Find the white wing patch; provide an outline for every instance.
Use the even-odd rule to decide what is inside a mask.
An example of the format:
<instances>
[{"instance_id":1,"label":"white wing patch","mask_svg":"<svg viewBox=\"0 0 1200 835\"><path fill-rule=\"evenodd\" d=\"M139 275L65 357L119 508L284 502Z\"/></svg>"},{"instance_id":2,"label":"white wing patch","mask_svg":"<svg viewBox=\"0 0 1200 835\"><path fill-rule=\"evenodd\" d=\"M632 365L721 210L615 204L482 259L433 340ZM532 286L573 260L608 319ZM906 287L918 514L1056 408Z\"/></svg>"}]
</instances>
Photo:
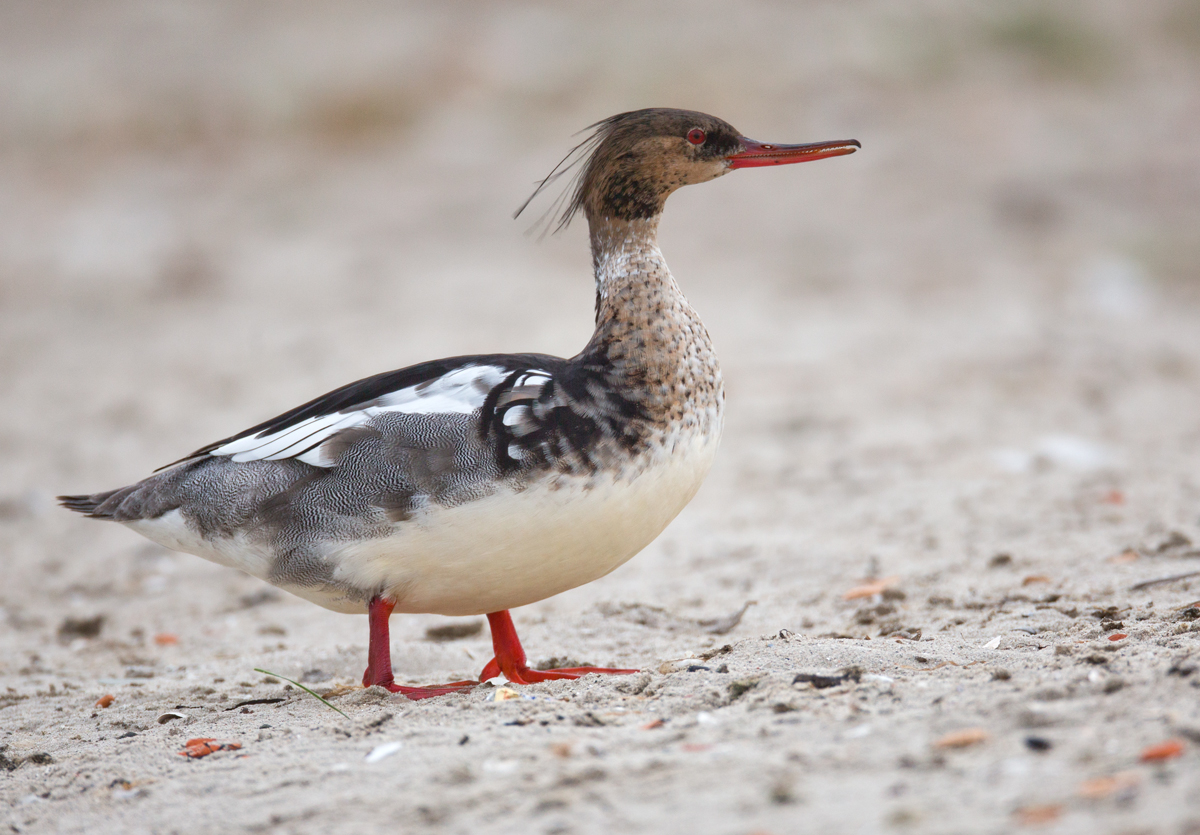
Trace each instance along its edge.
<instances>
[{"instance_id":1,"label":"white wing patch","mask_svg":"<svg viewBox=\"0 0 1200 835\"><path fill-rule=\"evenodd\" d=\"M543 418L544 414L538 414L540 403L539 399L545 386L552 379L545 372L533 370L521 374L509 389L500 394L496 402L496 408L503 411L501 422L518 438L526 436L538 430L539 425L537 421ZM509 456L517 460L523 460L526 455L522 452L514 455L513 450L517 445L509 444Z\"/></svg>"},{"instance_id":2,"label":"white wing patch","mask_svg":"<svg viewBox=\"0 0 1200 835\"><path fill-rule=\"evenodd\" d=\"M230 456L234 462L294 458L316 466L329 467L332 463L323 459L321 445L332 436L344 429L364 424L376 415L386 412L397 412L410 414L471 414L481 408L489 392L511 373L500 367L486 365L463 367L417 385L393 391L354 409L313 417L281 430L264 432L232 441L212 451L213 456ZM541 377L545 372L533 372L522 379Z\"/></svg>"},{"instance_id":3,"label":"white wing patch","mask_svg":"<svg viewBox=\"0 0 1200 835\"><path fill-rule=\"evenodd\" d=\"M531 370L520 375L514 382L513 386L499 397L497 403L497 408L503 407L514 401L521 400L536 400L540 395L544 386L552 379L545 371Z\"/></svg>"}]
</instances>

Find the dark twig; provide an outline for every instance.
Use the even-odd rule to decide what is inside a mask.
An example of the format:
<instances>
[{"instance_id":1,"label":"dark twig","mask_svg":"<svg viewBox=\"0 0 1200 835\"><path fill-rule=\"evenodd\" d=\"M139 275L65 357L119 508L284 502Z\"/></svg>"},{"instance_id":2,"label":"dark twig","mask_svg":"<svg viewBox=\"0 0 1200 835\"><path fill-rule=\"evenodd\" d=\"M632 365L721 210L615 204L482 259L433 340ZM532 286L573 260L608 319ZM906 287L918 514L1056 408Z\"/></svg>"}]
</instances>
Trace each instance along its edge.
<instances>
[{"instance_id":1,"label":"dark twig","mask_svg":"<svg viewBox=\"0 0 1200 835\"><path fill-rule=\"evenodd\" d=\"M285 702L285 698L261 698L242 701L231 707L225 709L225 712L229 712L245 706L251 705L274 704Z\"/></svg>"},{"instance_id":2,"label":"dark twig","mask_svg":"<svg viewBox=\"0 0 1200 835\"><path fill-rule=\"evenodd\" d=\"M1192 571L1176 575L1144 581L1136 584L1130 587L1130 591L1137 591L1157 585L1169 583L1193 577L1200 576L1200 571Z\"/></svg>"}]
</instances>

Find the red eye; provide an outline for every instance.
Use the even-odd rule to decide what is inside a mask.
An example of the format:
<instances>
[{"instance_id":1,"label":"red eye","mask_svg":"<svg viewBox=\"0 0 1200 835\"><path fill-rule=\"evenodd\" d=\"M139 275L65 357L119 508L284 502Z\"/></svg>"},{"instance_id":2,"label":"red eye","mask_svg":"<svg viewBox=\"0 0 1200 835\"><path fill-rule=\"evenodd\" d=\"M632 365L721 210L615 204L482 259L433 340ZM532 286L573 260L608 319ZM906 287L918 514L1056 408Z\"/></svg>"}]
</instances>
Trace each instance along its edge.
<instances>
[{"instance_id":1,"label":"red eye","mask_svg":"<svg viewBox=\"0 0 1200 835\"><path fill-rule=\"evenodd\" d=\"M687 140L694 145L702 145L706 140L706 136L705 131L699 128L692 128L687 135Z\"/></svg>"}]
</instances>

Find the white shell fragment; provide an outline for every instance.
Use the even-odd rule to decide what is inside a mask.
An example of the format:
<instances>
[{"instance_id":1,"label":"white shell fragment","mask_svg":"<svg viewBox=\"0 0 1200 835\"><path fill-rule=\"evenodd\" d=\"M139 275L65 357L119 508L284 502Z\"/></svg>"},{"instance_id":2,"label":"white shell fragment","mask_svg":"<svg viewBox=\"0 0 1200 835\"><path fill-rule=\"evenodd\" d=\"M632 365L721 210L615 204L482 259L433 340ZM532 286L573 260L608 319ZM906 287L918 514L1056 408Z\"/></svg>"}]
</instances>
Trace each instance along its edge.
<instances>
[{"instance_id":1,"label":"white shell fragment","mask_svg":"<svg viewBox=\"0 0 1200 835\"><path fill-rule=\"evenodd\" d=\"M369 764L378 762L393 755L402 749L403 743L399 741L395 741L380 744L374 747L365 757L365 762Z\"/></svg>"}]
</instances>

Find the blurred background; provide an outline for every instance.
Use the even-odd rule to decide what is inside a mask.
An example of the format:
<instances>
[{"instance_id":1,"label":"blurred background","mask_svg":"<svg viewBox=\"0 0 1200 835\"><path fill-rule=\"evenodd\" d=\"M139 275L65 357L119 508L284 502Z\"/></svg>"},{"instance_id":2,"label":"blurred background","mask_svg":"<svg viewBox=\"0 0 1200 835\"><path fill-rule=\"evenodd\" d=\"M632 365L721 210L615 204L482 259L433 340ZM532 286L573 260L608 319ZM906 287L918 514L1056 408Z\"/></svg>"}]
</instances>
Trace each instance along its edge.
<instances>
[{"instance_id":1,"label":"blurred background","mask_svg":"<svg viewBox=\"0 0 1200 835\"><path fill-rule=\"evenodd\" d=\"M0 525L17 590L147 593L142 580L167 562L124 531L87 525L53 508L52 494L111 488L349 380L430 358L479 351L576 352L591 334L592 290L584 224L540 241L530 230L548 199L514 222L511 214L589 124L616 112L654 105L710 111L760 141L861 140L861 153L815 165L739 173L670 198L662 245L680 283L707 323L725 363L730 399L726 449L699 500L649 553L614 577L657 599L691 600L677 551L685 547L709 580L727 575L731 603L773 575L791 595L803 580L786 574L829 564L850 577L900 551L951 561L1022 542L1045 508L1073 507L1078 495L1125 489L1127 533L1195 518L1200 357L1200 1L669 3L122 2L5 2L0 12Z\"/></svg>"},{"instance_id":2,"label":"blurred background","mask_svg":"<svg viewBox=\"0 0 1200 835\"><path fill-rule=\"evenodd\" d=\"M817 831L968 831L1018 810L998 831L1054 819L1019 816L1025 805L1061 801L1077 816L1088 777L1125 778L1143 747L1198 726L1184 663L1195 580L1129 593L1135 582L1194 570L1200 536L1200 0L859 0L555 3L258 0L6 0L0 4L0 702L0 766L46 751L3 784L15 829L179 829L182 818L275 831L347 831L363 819L475 833L527 819L540 832L653 830L793 831L801 818ZM373 744L308 728L311 702L269 715L247 760L165 771L186 732L144 711L267 693L254 668L328 684L360 681L367 639L365 618L332 614L243 575L57 508L53 495L111 489L349 381L435 357L496 350L574 354L591 334L594 296L584 223L540 240L534 225L555 194L511 215L593 121L648 105L706 110L763 142L859 139L862 152L809 165L742 171L670 197L660 235L663 251L721 354L729 397L724 445L702 492L654 544L605 579L513 613L530 656L649 669L729 641L734 672L863 666L899 677L831 699L815 693L788 717L717 710L719 672L654 678L669 737L595 718L562 730L603 744L546 752L542 727L503 728L482 695L477 714L430 699L384 730L413 743L384 770L327 776ZM1091 808L1091 830L1139 832L1196 812L1194 743L1176 771L1165 765ZM391 620L397 679L428 684L475 675L491 652L486 630L447 644L425 631L445 619L424 614ZM929 751L942 734L976 722L997 734L978 754ZM1121 606L1133 636L1102 674L1094 647ZM607 711L620 691L580 684L572 710ZM846 599L867 577L895 580L889 601ZM757 602L723 637L698 628ZM106 689L119 695L105 719L82 718ZM1052 754L1028 752L1024 728L1055 739Z\"/></svg>"}]
</instances>

